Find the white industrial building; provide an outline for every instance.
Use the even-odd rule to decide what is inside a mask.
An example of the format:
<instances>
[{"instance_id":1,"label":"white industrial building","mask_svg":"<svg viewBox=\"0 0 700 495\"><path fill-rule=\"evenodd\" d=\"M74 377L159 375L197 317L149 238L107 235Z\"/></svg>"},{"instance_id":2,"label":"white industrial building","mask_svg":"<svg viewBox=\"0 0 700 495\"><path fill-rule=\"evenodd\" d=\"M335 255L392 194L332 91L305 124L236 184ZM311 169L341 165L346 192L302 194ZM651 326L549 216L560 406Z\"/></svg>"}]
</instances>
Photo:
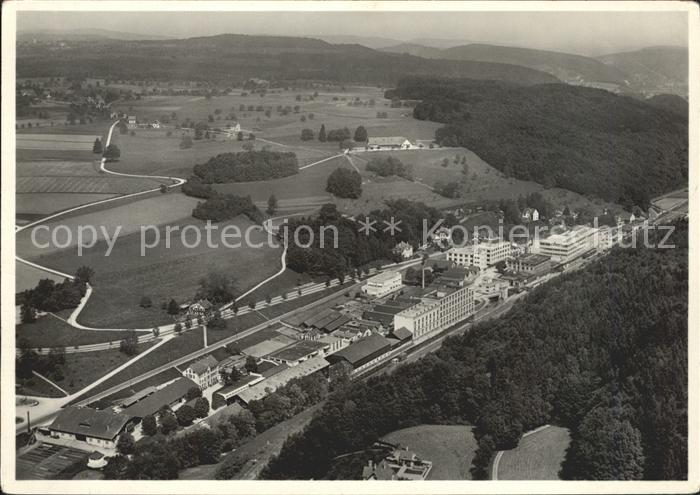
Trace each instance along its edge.
<instances>
[{"instance_id":1,"label":"white industrial building","mask_svg":"<svg viewBox=\"0 0 700 495\"><path fill-rule=\"evenodd\" d=\"M381 297L395 291L400 289L402 286L402 277L399 272L389 271L385 271L368 279L362 289L365 294L376 297Z\"/></svg>"},{"instance_id":2,"label":"white industrial building","mask_svg":"<svg viewBox=\"0 0 700 495\"><path fill-rule=\"evenodd\" d=\"M508 241L495 239L489 239L469 246L452 248L447 253L447 259L461 266L477 266L482 270L501 261L505 261L511 254L512 247Z\"/></svg>"},{"instance_id":3,"label":"white industrial building","mask_svg":"<svg viewBox=\"0 0 700 495\"><path fill-rule=\"evenodd\" d=\"M598 240L598 229L586 226L580 225L565 232L551 235L546 238L537 240L533 243L532 252L548 256L554 261L565 263L572 260L590 250L596 247Z\"/></svg>"}]
</instances>

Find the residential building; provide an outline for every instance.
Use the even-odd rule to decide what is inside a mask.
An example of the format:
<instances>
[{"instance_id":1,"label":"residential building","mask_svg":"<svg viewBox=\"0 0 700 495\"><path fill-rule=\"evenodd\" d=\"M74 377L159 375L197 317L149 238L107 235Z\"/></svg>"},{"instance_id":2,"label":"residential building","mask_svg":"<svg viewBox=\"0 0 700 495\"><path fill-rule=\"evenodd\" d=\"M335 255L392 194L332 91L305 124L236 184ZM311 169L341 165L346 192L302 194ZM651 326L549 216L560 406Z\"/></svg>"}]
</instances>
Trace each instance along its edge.
<instances>
[{"instance_id":1,"label":"residential building","mask_svg":"<svg viewBox=\"0 0 700 495\"><path fill-rule=\"evenodd\" d=\"M511 245L507 240L488 239L468 246L452 248L447 253L447 259L461 266L475 266L483 270L501 261L505 261L511 255Z\"/></svg>"},{"instance_id":2,"label":"residential building","mask_svg":"<svg viewBox=\"0 0 700 495\"><path fill-rule=\"evenodd\" d=\"M188 309L188 315L196 317L205 315L212 310L213 306L208 300L202 299L190 305Z\"/></svg>"},{"instance_id":3,"label":"residential building","mask_svg":"<svg viewBox=\"0 0 700 495\"><path fill-rule=\"evenodd\" d=\"M391 150L404 149L409 149L413 146L411 142L404 137L368 137L367 148L374 150L380 150L387 149Z\"/></svg>"},{"instance_id":4,"label":"residential building","mask_svg":"<svg viewBox=\"0 0 700 495\"><path fill-rule=\"evenodd\" d=\"M348 364L352 367L354 373L358 373L372 366L387 357L391 353L392 347L392 343L386 338L378 334L374 333L327 357L328 361L333 364L344 362Z\"/></svg>"},{"instance_id":5,"label":"residential building","mask_svg":"<svg viewBox=\"0 0 700 495\"><path fill-rule=\"evenodd\" d=\"M506 260L506 266L509 271L530 273L543 271L547 269L551 266L550 260L551 260L550 256L540 254L530 253L514 257Z\"/></svg>"},{"instance_id":6,"label":"residential building","mask_svg":"<svg viewBox=\"0 0 700 495\"><path fill-rule=\"evenodd\" d=\"M561 263L566 263L578 257L594 247L597 240L598 229L580 225L563 233L553 234L546 238L537 240L533 243L532 252L538 254L550 256L552 260Z\"/></svg>"},{"instance_id":7,"label":"residential building","mask_svg":"<svg viewBox=\"0 0 700 495\"><path fill-rule=\"evenodd\" d=\"M375 464L370 460L367 466L363 467L362 480L379 480L383 481L398 480L405 480L410 481L421 480L425 480L430 472L432 467L432 462L420 459L416 454L406 449L396 449L379 462Z\"/></svg>"},{"instance_id":8,"label":"residential building","mask_svg":"<svg viewBox=\"0 0 700 495\"><path fill-rule=\"evenodd\" d=\"M398 255L405 260L409 259L413 256L414 252L413 247L409 243L401 241L393 248L393 252Z\"/></svg>"},{"instance_id":9,"label":"residential building","mask_svg":"<svg viewBox=\"0 0 700 495\"><path fill-rule=\"evenodd\" d=\"M422 297L418 303L394 316L394 328L404 327L412 333L414 341L425 338L429 335L447 328L469 317L474 311L474 292L470 286L454 287L438 283L431 287L432 291Z\"/></svg>"},{"instance_id":10,"label":"residential building","mask_svg":"<svg viewBox=\"0 0 700 495\"><path fill-rule=\"evenodd\" d=\"M399 272L391 271L385 271L368 279L362 289L365 294L375 297L382 297L401 288L402 286L402 277Z\"/></svg>"},{"instance_id":11,"label":"residential building","mask_svg":"<svg viewBox=\"0 0 700 495\"><path fill-rule=\"evenodd\" d=\"M521 217L524 222L535 222L539 220L540 216L538 210L534 208L525 208L522 213Z\"/></svg>"},{"instance_id":12,"label":"residential building","mask_svg":"<svg viewBox=\"0 0 700 495\"><path fill-rule=\"evenodd\" d=\"M204 357L190 364L182 373L182 374L193 381L203 390L220 382L220 369L218 360L209 354Z\"/></svg>"},{"instance_id":13,"label":"residential building","mask_svg":"<svg viewBox=\"0 0 700 495\"><path fill-rule=\"evenodd\" d=\"M45 440L50 443L69 444L83 450L93 451L95 447L108 450L115 449L117 438L125 429L132 417L127 414L114 412L110 409L100 410L84 407L69 406L61 411L48 428L49 435Z\"/></svg>"}]
</instances>

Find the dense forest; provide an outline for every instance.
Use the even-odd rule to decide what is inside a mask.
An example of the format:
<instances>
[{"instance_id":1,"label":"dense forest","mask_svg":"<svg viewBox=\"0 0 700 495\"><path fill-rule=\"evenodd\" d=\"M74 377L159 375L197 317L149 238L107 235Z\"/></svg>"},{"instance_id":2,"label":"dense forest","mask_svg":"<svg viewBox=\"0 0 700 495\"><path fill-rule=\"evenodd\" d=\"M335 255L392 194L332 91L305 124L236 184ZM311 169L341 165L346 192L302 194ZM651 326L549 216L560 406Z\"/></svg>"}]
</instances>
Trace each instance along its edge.
<instances>
[{"instance_id":1,"label":"dense forest","mask_svg":"<svg viewBox=\"0 0 700 495\"><path fill-rule=\"evenodd\" d=\"M364 382L353 383L332 394L302 433L291 436L262 474L267 479L320 479L339 474L335 456L367 448L380 437L396 429L424 423L466 423L475 425L479 446L471 473L481 479L495 450L515 447L523 432L547 423L561 424L572 430L572 441L562 474L567 479L683 479L687 478L687 390L688 221L680 221L670 240L677 248L616 248L607 256L578 271L565 274L537 288L503 317L476 325L469 333L447 339L436 353ZM650 231L650 239L657 242L666 234ZM358 476L345 470L344 477Z\"/></svg>"},{"instance_id":2,"label":"dense forest","mask_svg":"<svg viewBox=\"0 0 700 495\"><path fill-rule=\"evenodd\" d=\"M62 48L44 45L22 45L18 47L17 68L18 77L93 76L97 74L111 79L196 80L241 83L250 78L262 78L274 81L303 79L382 84L394 84L405 75L429 75L439 73L449 77L468 77L476 79L506 80L522 84L533 84L558 81L555 77L540 71L516 65L468 61L431 60L408 55L384 53L358 45L333 45L313 38L302 38L224 34L215 36L175 40L136 41L122 40L94 40L87 42L69 42Z\"/></svg>"},{"instance_id":3,"label":"dense forest","mask_svg":"<svg viewBox=\"0 0 700 495\"><path fill-rule=\"evenodd\" d=\"M370 235L358 230L359 225L351 220L342 216L334 204L323 205L318 217L293 219L287 227L290 235L301 225L309 226L314 233L312 240L307 230L298 229L298 242L288 241L287 265L290 269L300 272L327 276L335 278L349 275L375 261L400 259L392 251L396 244L403 241L415 246L422 244L423 218L432 227L442 216L439 211L424 204L402 199L386 202L386 209L372 211L367 216L370 222L374 221L375 232ZM383 230L393 216L395 222L400 222L400 231L393 236ZM337 246L333 245L333 234L329 227L335 227L337 231ZM324 227L324 247L321 247L321 232ZM366 215L358 215L357 219L364 219Z\"/></svg>"},{"instance_id":4,"label":"dense forest","mask_svg":"<svg viewBox=\"0 0 700 495\"><path fill-rule=\"evenodd\" d=\"M637 205L646 210L650 197L688 182L688 119L675 113L663 110L629 97L618 96L603 90L559 84L546 84L527 87L490 81L407 78L399 83L396 89L387 92L387 96L422 100L414 109L414 118L447 123L436 131L436 140L446 146L464 146L507 175L520 179L537 181L548 187L561 187L586 195L593 195L629 206Z\"/></svg>"},{"instance_id":5,"label":"dense forest","mask_svg":"<svg viewBox=\"0 0 700 495\"><path fill-rule=\"evenodd\" d=\"M291 152L278 152L266 150L254 151L232 152L219 154L209 159L206 163L194 165L193 174L203 183L218 183L259 181L285 177L297 174L299 169L296 154Z\"/></svg>"}]
</instances>

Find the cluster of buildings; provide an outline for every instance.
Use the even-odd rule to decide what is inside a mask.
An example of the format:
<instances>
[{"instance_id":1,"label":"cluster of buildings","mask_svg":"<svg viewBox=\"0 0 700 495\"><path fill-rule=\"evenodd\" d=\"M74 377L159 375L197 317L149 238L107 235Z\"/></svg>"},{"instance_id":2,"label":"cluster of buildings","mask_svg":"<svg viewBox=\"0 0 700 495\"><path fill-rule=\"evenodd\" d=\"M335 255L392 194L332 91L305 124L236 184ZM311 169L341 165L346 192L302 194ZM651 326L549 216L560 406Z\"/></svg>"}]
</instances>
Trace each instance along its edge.
<instances>
[{"instance_id":1,"label":"cluster of buildings","mask_svg":"<svg viewBox=\"0 0 700 495\"><path fill-rule=\"evenodd\" d=\"M406 449L394 449L378 462L368 460L368 465L363 468L362 475L362 480L369 480L390 481L394 480L405 481L417 481L426 480L432 468L432 462L422 459L415 453Z\"/></svg>"}]
</instances>

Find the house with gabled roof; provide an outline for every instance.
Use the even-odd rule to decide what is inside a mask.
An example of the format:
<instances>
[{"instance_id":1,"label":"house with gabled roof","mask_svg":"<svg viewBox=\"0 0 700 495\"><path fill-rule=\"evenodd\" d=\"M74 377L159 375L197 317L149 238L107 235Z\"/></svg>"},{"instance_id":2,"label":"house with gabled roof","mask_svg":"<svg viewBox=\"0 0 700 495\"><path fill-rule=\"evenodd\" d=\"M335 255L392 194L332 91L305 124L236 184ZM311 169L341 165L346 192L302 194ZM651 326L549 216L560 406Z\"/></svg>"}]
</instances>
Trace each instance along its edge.
<instances>
[{"instance_id":1,"label":"house with gabled roof","mask_svg":"<svg viewBox=\"0 0 700 495\"><path fill-rule=\"evenodd\" d=\"M47 442L73 446L82 450L92 451L97 448L109 450L116 448L117 437L124 431L131 418L128 414L118 413L109 409L101 410L85 407L69 406L61 411L48 428L49 435L46 439Z\"/></svg>"},{"instance_id":2,"label":"house with gabled roof","mask_svg":"<svg viewBox=\"0 0 700 495\"><path fill-rule=\"evenodd\" d=\"M220 382L220 369L218 360L208 353L207 355L192 363L182 372L183 376L192 380L203 390Z\"/></svg>"}]
</instances>

